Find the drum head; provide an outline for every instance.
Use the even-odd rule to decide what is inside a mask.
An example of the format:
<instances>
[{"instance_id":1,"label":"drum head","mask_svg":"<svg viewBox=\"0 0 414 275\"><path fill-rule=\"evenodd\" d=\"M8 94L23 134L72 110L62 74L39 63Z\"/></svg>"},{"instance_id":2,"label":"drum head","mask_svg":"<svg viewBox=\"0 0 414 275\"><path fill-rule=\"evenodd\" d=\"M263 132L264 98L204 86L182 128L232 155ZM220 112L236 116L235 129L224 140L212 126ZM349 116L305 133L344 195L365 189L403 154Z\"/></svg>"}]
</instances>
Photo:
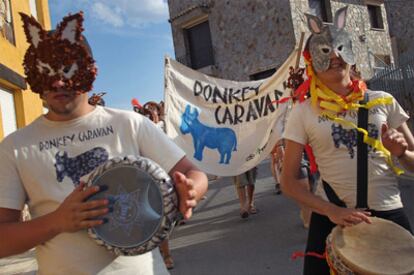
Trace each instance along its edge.
<instances>
[{"instance_id":1,"label":"drum head","mask_svg":"<svg viewBox=\"0 0 414 275\"><path fill-rule=\"evenodd\" d=\"M87 185L105 186L106 190L97 193L88 199L91 200L107 198L113 211L103 216L108 222L89 230L90 235L96 240L117 254L126 255L142 254L156 247L172 230L174 220L178 213L177 208L177 198L172 184L168 176L156 163L144 158L133 158L129 157L122 160L113 159L104 164L92 173Z\"/></svg>"},{"instance_id":2,"label":"drum head","mask_svg":"<svg viewBox=\"0 0 414 275\"><path fill-rule=\"evenodd\" d=\"M344 263L357 274L412 274L414 271L414 237L406 230L400 226L390 221L373 217L372 224L361 223L355 226L342 228L338 226L333 229L332 234L332 245L335 252Z\"/></svg>"}]
</instances>

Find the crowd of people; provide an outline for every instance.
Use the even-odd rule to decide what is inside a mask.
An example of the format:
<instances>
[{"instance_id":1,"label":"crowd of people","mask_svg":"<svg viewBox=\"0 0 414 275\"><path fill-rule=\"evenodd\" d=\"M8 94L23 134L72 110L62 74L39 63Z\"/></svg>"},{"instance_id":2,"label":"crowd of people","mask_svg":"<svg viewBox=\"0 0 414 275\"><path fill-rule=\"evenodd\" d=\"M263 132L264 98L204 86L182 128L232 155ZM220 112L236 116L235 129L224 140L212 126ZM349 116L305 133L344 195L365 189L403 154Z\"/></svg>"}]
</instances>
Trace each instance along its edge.
<instances>
[{"instance_id":1,"label":"crowd of people","mask_svg":"<svg viewBox=\"0 0 414 275\"><path fill-rule=\"evenodd\" d=\"M55 31L45 31L33 17L22 15L29 48L24 61L27 80L31 87L47 104L48 112L29 125L6 137L0 145L0 236L8 236L1 239L0 257L18 254L36 246L40 274L110 274L168 274L168 270L174 267L167 238L161 243L160 248L137 256L118 256L92 242L85 229L99 226L107 222L102 216L113 210L110 199L86 200L102 190L92 186L86 186L83 177L103 162L111 158L133 154L149 158L157 162L174 181L179 200L178 208L184 219L190 219L194 208L207 191L208 183L207 175L187 159L184 152L164 134L163 103L149 102L141 106L137 101L133 102L134 110L140 114L104 107L103 93L87 98L97 71L87 39L82 35L83 14L79 13L64 18ZM306 79L292 90L292 107L287 115L281 141L277 142L271 154L271 170L275 180L276 193L291 197L300 205L303 224L308 230L306 252L324 254L327 236L335 226L351 227L361 223L371 223L370 218L374 216L393 221L412 233L412 229L403 207L394 172L399 172L394 162L395 158L407 170L414 171L414 139L406 123L408 116L394 98L386 92L368 90L361 79L350 71L356 62L352 47L351 35L345 29L347 8L337 10L333 25L326 25L316 16L306 14L310 33L303 54L306 65ZM240 205L240 218L244 220L257 212L254 193L258 170L254 167L243 174L234 176L233 180ZM355 142L358 131L365 137L362 141L369 144L368 179L369 192L366 198L368 208L357 208L356 200L357 162ZM305 255L304 274L330 274L330 269L326 260L309 254ZM95 129L107 129L93 139L79 140L74 134ZM368 109L368 132L358 126L357 118L361 108ZM31 219L22 221L20 215L25 204L29 204ZM58 138L58 145L45 148L37 145ZM54 74L40 65L39 60L48 61L48 68L54 69ZM318 171L312 171L311 167L316 164ZM75 164L78 159L82 166Z\"/></svg>"}]
</instances>

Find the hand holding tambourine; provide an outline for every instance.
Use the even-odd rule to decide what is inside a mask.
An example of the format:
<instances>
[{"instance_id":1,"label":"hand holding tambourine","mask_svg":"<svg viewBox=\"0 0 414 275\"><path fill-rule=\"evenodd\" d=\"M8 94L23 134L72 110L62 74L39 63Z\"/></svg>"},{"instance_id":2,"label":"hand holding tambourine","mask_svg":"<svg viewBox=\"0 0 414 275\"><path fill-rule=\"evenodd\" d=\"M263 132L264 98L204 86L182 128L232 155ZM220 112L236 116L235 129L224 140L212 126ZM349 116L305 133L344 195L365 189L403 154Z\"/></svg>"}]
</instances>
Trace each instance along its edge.
<instances>
[{"instance_id":1,"label":"hand holding tambourine","mask_svg":"<svg viewBox=\"0 0 414 275\"><path fill-rule=\"evenodd\" d=\"M151 160L143 157L127 157L110 159L94 170L87 180L87 186L105 186L104 190L90 197L89 200L108 198L111 211L102 217L108 222L99 226L88 229L89 235L99 244L118 255L136 255L145 253L157 247L171 232L175 224L182 216L178 210L178 197L173 183L168 175L158 164ZM179 172L174 174L174 178L178 183L176 188L191 188L187 193L187 198L182 198L185 203L191 203L191 198L194 194L192 189L192 182ZM191 208L189 213L191 217Z\"/></svg>"}]
</instances>

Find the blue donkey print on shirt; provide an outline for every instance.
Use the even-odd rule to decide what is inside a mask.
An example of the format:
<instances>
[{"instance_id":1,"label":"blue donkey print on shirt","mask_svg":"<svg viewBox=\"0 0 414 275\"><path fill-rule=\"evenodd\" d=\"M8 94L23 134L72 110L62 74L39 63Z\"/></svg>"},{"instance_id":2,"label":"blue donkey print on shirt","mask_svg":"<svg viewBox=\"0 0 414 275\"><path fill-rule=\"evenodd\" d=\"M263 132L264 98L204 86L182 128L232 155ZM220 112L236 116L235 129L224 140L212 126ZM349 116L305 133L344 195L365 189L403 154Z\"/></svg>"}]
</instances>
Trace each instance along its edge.
<instances>
[{"instance_id":1,"label":"blue donkey print on shirt","mask_svg":"<svg viewBox=\"0 0 414 275\"><path fill-rule=\"evenodd\" d=\"M357 145L357 141L358 131L355 129L346 129L342 127L342 125L333 123L331 126L332 133L331 133L334 144L336 148L339 148L341 144L345 146L348 150L351 159L353 159L355 155L355 151L354 149ZM369 123L367 129L369 137L376 139L378 139L379 131L376 125ZM368 151L372 150L372 146L368 146Z\"/></svg>"},{"instance_id":2,"label":"blue donkey print on shirt","mask_svg":"<svg viewBox=\"0 0 414 275\"><path fill-rule=\"evenodd\" d=\"M89 173L108 159L108 152L104 148L100 147L96 147L92 149L72 158L68 156L67 152L63 151L57 152L55 156L56 162L55 164L56 174L58 182L62 182L65 176L69 177L71 179L75 186L79 185L81 177Z\"/></svg>"},{"instance_id":3,"label":"blue donkey print on shirt","mask_svg":"<svg viewBox=\"0 0 414 275\"><path fill-rule=\"evenodd\" d=\"M216 128L207 126L201 123L198 119L199 114L196 108L192 113L190 105L187 105L185 111L182 115L180 130L182 134L186 134L191 133L193 139L194 149L195 149L194 158L202 162L204 146L205 147L218 150L220 154L220 159L219 163L229 164L232 152L237 150L237 140L235 132L229 128Z\"/></svg>"}]
</instances>

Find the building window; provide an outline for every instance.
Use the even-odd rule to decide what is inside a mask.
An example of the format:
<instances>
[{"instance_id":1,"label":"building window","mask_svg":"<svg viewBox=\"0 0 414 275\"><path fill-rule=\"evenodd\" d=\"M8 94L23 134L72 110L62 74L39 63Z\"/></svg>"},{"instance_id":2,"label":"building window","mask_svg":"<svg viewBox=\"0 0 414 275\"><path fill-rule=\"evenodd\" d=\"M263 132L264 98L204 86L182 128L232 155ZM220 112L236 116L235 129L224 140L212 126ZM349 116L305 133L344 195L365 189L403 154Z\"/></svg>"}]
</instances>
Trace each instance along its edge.
<instances>
[{"instance_id":1,"label":"building window","mask_svg":"<svg viewBox=\"0 0 414 275\"><path fill-rule=\"evenodd\" d=\"M11 6L11 1L9 0L0 0L0 36L1 36L7 39L10 43L15 44L14 32L13 27L12 17Z\"/></svg>"},{"instance_id":2,"label":"building window","mask_svg":"<svg viewBox=\"0 0 414 275\"><path fill-rule=\"evenodd\" d=\"M31 15L37 19L38 19L37 10L37 6L36 1L38 0L29 0L29 3Z\"/></svg>"},{"instance_id":3,"label":"building window","mask_svg":"<svg viewBox=\"0 0 414 275\"><path fill-rule=\"evenodd\" d=\"M267 78L273 75L276 71L276 69L274 68L272 69L271 69L259 72L251 75L250 78L252 80L259 80Z\"/></svg>"},{"instance_id":4,"label":"building window","mask_svg":"<svg viewBox=\"0 0 414 275\"><path fill-rule=\"evenodd\" d=\"M323 22L330 23L334 22L333 21L332 12L331 7L330 0L309 0L309 7L310 13L311 13L321 18Z\"/></svg>"},{"instance_id":5,"label":"building window","mask_svg":"<svg viewBox=\"0 0 414 275\"><path fill-rule=\"evenodd\" d=\"M382 17L381 6L373 5L367 5L368 12L371 26L371 28L376 29L384 29L383 19Z\"/></svg>"},{"instance_id":6,"label":"building window","mask_svg":"<svg viewBox=\"0 0 414 275\"><path fill-rule=\"evenodd\" d=\"M16 130L17 130L17 124L15 108L14 102L14 98L12 92L10 92L0 87L0 102L1 116L3 128L4 137L5 137Z\"/></svg>"},{"instance_id":7,"label":"building window","mask_svg":"<svg viewBox=\"0 0 414 275\"><path fill-rule=\"evenodd\" d=\"M389 55L384 55L374 54L374 68L373 66L374 74L375 74L382 71L383 70L388 66L391 65L391 59Z\"/></svg>"},{"instance_id":8,"label":"building window","mask_svg":"<svg viewBox=\"0 0 414 275\"><path fill-rule=\"evenodd\" d=\"M205 67L209 65L214 65L213 51L212 44L209 22L205 20L205 22L199 24L191 27L184 30L187 41L187 49L189 53L191 67L194 69L199 69Z\"/></svg>"}]
</instances>

